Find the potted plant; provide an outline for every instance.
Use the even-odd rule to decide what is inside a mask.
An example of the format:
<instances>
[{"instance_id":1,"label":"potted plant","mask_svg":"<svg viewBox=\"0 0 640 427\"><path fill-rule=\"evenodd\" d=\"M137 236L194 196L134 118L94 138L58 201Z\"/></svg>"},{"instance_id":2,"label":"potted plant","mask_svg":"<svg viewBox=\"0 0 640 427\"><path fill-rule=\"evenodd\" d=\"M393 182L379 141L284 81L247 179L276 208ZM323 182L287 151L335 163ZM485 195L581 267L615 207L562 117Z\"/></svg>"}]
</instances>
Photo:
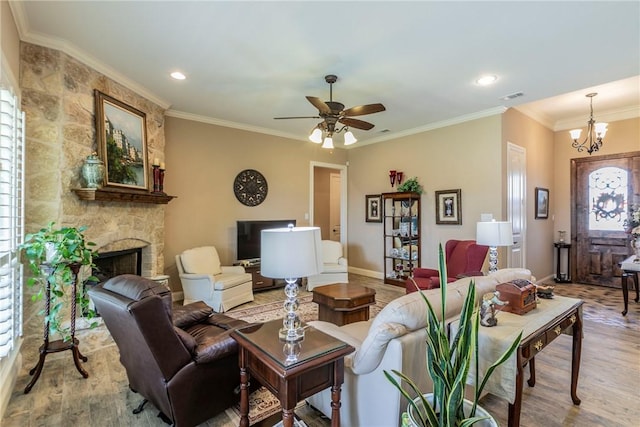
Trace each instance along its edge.
<instances>
[{"instance_id":1,"label":"potted plant","mask_svg":"<svg viewBox=\"0 0 640 427\"><path fill-rule=\"evenodd\" d=\"M504 354L488 369L484 378L479 382L478 366L479 356L478 346L479 308L475 302L476 297L475 282L471 281L463 304L459 321L459 328L454 337L449 336L444 316L446 309L447 280L446 267L442 246L439 246L439 260L441 303L441 319L437 316L429 300L421 290L420 292L427 305L427 341L426 362L428 372L433 382L433 394L424 394L409 377L398 371L392 369L393 375L385 370L385 376L402 394L409 401L408 414L414 425L422 427L461 427L470 426L479 421L490 418L489 414L476 404L489 378L497 366L505 362L516 350L521 342L521 332ZM465 384L472 362L476 368L474 400L470 402L464 399ZM413 392L413 396L401 387L401 381L405 381ZM492 419L493 423L488 425L497 425ZM397 380L394 375L402 380Z\"/></svg>"},{"instance_id":2,"label":"potted plant","mask_svg":"<svg viewBox=\"0 0 640 427\"><path fill-rule=\"evenodd\" d=\"M397 191L400 192L414 192L420 194L422 194L423 190L422 186L418 183L417 177L412 177L397 187Z\"/></svg>"},{"instance_id":3,"label":"potted plant","mask_svg":"<svg viewBox=\"0 0 640 427\"><path fill-rule=\"evenodd\" d=\"M62 326L62 319L63 309L69 300L68 291L76 279L76 275L80 266L94 267L93 260L97 255L90 247L96 244L92 242L87 242L83 234L87 227L68 227L54 228L54 222L50 222L47 226L32 234L26 234L24 243L20 247L28 261L28 265L32 275L27 281L27 285L31 287L37 287L37 291L31 298L33 302L46 298L47 289L49 285L49 314L43 309L39 314L45 315L44 322L49 326L49 333L59 334L65 342L71 339L70 328ZM84 292L76 292L76 306L89 319L95 317L95 311L89 308L89 300ZM97 278L92 275L85 280L97 282Z\"/></svg>"}]
</instances>

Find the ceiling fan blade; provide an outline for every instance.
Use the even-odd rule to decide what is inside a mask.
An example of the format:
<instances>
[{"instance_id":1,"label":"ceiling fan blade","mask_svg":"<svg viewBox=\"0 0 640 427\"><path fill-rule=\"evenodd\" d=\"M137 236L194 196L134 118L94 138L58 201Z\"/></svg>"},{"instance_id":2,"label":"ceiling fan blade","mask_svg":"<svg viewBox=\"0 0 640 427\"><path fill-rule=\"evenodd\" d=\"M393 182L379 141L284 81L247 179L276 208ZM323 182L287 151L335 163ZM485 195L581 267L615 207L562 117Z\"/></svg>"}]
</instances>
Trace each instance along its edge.
<instances>
[{"instance_id":1,"label":"ceiling fan blade","mask_svg":"<svg viewBox=\"0 0 640 427\"><path fill-rule=\"evenodd\" d=\"M338 121L346 126L364 130L368 130L373 129L374 125L368 122L356 119L347 118L343 118Z\"/></svg>"},{"instance_id":2,"label":"ceiling fan blade","mask_svg":"<svg viewBox=\"0 0 640 427\"><path fill-rule=\"evenodd\" d=\"M280 119L305 119L312 118L317 119L321 117L319 116L294 116L290 117L275 117L273 118L277 120Z\"/></svg>"},{"instance_id":3,"label":"ceiling fan blade","mask_svg":"<svg viewBox=\"0 0 640 427\"><path fill-rule=\"evenodd\" d=\"M375 103L377 104L372 104L357 106L348 109L343 111L343 116L354 116L365 115L380 112L386 110L384 106L379 103Z\"/></svg>"},{"instance_id":4,"label":"ceiling fan blade","mask_svg":"<svg viewBox=\"0 0 640 427\"><path fill-rule=\"evenodd\" d=\"M323 101L320 99L316 97L306 96L306 99L319 110L320 113L329 114L331 114L331 110L327 104Z\"/></svg>"}]
</instances>

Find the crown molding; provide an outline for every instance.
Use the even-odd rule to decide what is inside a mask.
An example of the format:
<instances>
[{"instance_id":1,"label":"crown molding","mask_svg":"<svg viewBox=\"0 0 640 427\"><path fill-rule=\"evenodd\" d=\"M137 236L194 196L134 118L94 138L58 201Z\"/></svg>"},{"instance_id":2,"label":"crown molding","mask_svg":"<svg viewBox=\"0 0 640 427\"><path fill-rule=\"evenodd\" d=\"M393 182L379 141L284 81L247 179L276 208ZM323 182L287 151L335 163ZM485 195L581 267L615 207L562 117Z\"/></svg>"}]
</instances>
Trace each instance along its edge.
<instances>
[{"instance_id":1,"label":"crown molding","mask_svg":"<svg viewBox=\"0 0 640 427\"><path fill-rule=\"evenodd\" d=\"M111 79L133 91L156 104L166 110L171 106L170 102L162 98L140 84L134 81L107 65L98 60L91 55L65 40L58 38L47 36L31 30L28 23L22 2L16 1L10 1L9 5L13 14L20 38L22 41L61 51L80 61Z\"/></svg>"},{"instance_id":2,"label":"crown molding","mask_svg":"<svg viewBox=\"0 0 640 427\"><path fill-rule=\"evenodd\" d=\"M269 135L302 141L306 141L306 137L301 139L300 135L277 131L271 129L234 122L200 115L170 109L165 111L165 116L169 116L182 119L220 126Z\"/></svg>"},{"instance_id":3,"label":"crown molding","mask_svg":"<svg viewBox=\"0 0 640 427\"><path fill-rule=\"evenodd\" d=\"M594 118L595 118L597 122L611 122L635 118L640 117L640 105L636 105L618 109L606 111L598 111ZM588 115L581 115L583 116L557 121L552 128L555 131L560 131L586 127L589 118Z\"/></svg>"}]
</instances>

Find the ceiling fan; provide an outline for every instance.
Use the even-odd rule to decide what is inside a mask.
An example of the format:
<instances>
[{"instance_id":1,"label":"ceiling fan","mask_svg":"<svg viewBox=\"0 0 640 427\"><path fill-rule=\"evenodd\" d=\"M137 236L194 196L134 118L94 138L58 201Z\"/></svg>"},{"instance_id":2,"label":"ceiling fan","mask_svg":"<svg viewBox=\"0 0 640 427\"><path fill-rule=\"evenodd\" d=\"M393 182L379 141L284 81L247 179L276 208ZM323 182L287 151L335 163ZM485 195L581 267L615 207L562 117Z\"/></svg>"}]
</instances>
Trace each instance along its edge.
<instances>
[{"instance_id":1,"label":"ceiling fan","mask_svg":"<svg viewBox=\"0 0 640 427\"><path fill-rule=\"evenodd\" d=\"M331 139L334 133L338 133L351 127L363 130L369 130L373 128L373 124L362 120L351 118L353 116L360 116L385 111L385 107L381 103L362 105L346 109L342 103L333 101L332 94L332 87L338 78L336 75L326 75L325 80L330 86L330 100L325 102L316 97L306 96L306 98L312 105L318 109L318 115L311 116L277 117L274 119L294 119L319 118L324 119L314 129L309 139L318 143L323 142L322 133L325 132L325 144L329 148L333 148ZM345 136L345 146L357 141L353 135L349 131ZM337 128L338 124L344 125L340 128ZM331 140L327 143L327 138Z\"/></svg>"}]
</instances>

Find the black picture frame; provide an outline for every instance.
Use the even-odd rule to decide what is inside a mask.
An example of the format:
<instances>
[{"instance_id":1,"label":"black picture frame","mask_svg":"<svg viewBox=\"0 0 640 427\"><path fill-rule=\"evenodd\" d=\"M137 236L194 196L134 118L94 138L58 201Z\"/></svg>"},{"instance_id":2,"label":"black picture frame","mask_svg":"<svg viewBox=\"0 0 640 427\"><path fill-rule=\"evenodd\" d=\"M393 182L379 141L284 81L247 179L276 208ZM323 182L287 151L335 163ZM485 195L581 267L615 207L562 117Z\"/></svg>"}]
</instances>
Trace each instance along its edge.
<instances>
[{"instance_id":1,"label":"black picture frame","mask_svg":"<svg viewBox=\"0 0 640 427\"><path fill-rule=\"evenodd\" d=\"M374 222L378 223L382 222L382 198L380 194L374 195L366 195L365 198L366 203L365 204L366 209L365 216L365 222Z\"/></svg>"},{"instance_id":2,"label":"black picture frame","mask_svg":"<svg viewBox=\"0 0 640 427\"><path fill-rule=\"evenodd\" d=\"M435 191L436 205L436 224L447 225L462 225L461 196L461 189L454 189L452 190L447 190Z\"/></svg>"},{"instance_id":3,"label":"black picture frame","mask_svg":"<svg viewBox=\"0 0 640 427\"><path fill-rule=\"evenodd\" d=\"M123 187L149 191L149 173L147 147L146 114L116 99L97 90L94 90L95 106L96 136L99 155L105 166L105 182L107 187Z\"/></svg>"},{"instance_id":4,"label":"black picture frame","mask_svg":"<svg viewBox=\"0 0 640 427\"><path fill-rule=\"evenodd\" d=\"M545 188L535 187L535 219L548 219L549 213L549 190Z\"/></svg>"}]
</instances>

